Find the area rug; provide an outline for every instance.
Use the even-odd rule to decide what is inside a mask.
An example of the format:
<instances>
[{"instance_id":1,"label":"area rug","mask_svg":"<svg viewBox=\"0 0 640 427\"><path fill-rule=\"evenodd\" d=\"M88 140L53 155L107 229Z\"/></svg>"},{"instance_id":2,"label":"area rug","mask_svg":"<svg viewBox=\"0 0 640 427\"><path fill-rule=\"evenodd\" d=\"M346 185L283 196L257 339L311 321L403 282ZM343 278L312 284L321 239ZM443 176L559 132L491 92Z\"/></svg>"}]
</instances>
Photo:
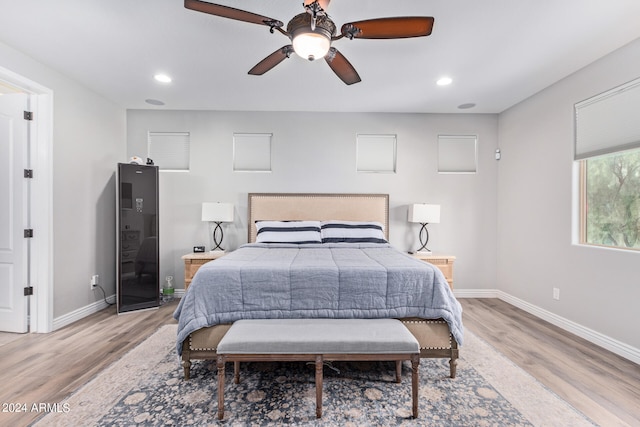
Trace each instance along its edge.
<instances>
[{"instance_id":1,"label":"area rug","mask_svg":"<svg viewBox=\"0 0 640 427\"><path fill-rule=\"evenodd\" d=\"M443 359L420 359L419 419L411 419L411 383L410 364L404 362L402 384L395 383L395 364L382 362L352 363L344 362L325 367L323 403L323 418L315 419L314 366L303 363L247 363L242 365L240 384L233 384L232 369L227 369L225 396L225 420L217 421L217 388L215 363L208 361L194 361L191 371L191 379L185 382L175 349L176 325L163 327L76 392L61 405L68 410L48 414L36 422L35 426L206 426L210 425L253 426L478 426L594 426L587 418L472 333L466 330L456 379L449 378L448 361Z\"/></svg>"}]
</instances>

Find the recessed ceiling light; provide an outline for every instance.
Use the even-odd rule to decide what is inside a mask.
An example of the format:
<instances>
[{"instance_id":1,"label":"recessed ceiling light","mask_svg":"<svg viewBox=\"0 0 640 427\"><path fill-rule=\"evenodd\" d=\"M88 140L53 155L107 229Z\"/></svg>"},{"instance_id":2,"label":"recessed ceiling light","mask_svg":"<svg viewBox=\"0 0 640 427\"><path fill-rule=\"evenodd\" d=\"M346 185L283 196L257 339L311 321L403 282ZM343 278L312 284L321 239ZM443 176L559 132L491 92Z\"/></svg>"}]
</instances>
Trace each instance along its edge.
<instances>
[{"instance_id":1,"label":"recessed ceiling light","mask_svg":"<svg viewBox=\"0 0 640 427\"><path fill-rule=\"evenodd\" d=\"M154 74L154 79L159 82L164 83L170 83L172 80L173 79L169 76L165 74L156 74L155 76Z\"/></svg>"},{"instance_id":2,"label":"recessed ceiling light","mask_svg":"<svg viewBox=\"0 0 640 427\"><path fill-rule=\"evenodd\" d=\"M465 103L458 106L458 109L469 109L474 107L477 105L474 103Z\"/></svg>"},{"instance_id":3,"label":"recessed ceiling light","mask_svg":"<svg viewBox=\"0 0 640 427\"><path fill-rule=\"evenodd\" d=\"M145 102L151 105L161 106L166 104L164 102L156 99L146 99Z\"/></svg>"},{"instance_id":4,"label":"recessed ceiling light","mask_svg":"<svg viewBox=\"0 0 640 427\"><path fill-rule=\"evenodd\" d=\"M445 86L451 84L453 80L451 79L453 78L448 77L444 76L446 77L442 77L436 81L437 85L441 86Z\"/></svg>"}]
</instances>

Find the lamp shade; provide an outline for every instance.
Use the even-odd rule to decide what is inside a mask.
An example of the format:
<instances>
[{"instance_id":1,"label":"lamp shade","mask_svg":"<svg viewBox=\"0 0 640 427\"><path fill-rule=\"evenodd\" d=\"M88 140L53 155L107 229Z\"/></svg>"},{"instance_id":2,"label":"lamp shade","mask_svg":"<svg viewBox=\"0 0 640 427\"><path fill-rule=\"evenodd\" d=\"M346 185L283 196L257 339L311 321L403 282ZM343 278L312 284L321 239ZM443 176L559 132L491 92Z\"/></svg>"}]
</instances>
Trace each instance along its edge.
<instances>
[{"instance_id":1,"label":"lamp shade","mask_svg":"<svg viewBox=\"0 0 640 427\"><path fill-rule=\"evenodd\" d=\"M202 221L217 222L233 222L234 218L234 205L230 203L212 202L203 202L202 205Z\"/></svg>"},{"instance_id":2,"label":"lamp shade","mask_svg":"<svg viewBox=\"0 0 640 427\"><path fill-rule=\"evenodd\" d=\"M440 205L428 204L414 204L409 206L408 217L408 222L419 223L440 223Z\"/></svg>"}]
</instances>

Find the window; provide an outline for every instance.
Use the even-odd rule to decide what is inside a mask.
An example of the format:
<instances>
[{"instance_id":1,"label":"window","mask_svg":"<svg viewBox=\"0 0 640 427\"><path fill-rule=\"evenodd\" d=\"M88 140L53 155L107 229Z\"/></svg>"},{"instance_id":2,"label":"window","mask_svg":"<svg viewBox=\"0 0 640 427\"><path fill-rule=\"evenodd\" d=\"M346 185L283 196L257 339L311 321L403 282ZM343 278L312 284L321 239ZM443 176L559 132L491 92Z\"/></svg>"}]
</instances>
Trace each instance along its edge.
<instances>
[{"instance_id":1,"label":"window","mask_svg":"<svg viewBox=\"0 0 640 427\"><path fill-rule=\"evenodd\" d=\"M640 79L636 79L575 104L575 146L574 159L579 162L579 201L579 229L580 243L594 245L636 250L640 250L640 111L637 107L640 103Z\"/></svg>"},{"instance_id":2,"label":"window","mask_svg":"<svg viewBox=\"0 0 640 427\"><path fill-rule=\"evenodd\" d=\"M233 138L233 170L237 172L271 172L271 144L272 134L248 134L234 133Z\"/></svg>"},{"instance_id":3,"label":"window","mask_svg":"<svg viewBox=\"0 0 640 427\"><path fill-rule=\"evenodd\" d=\"M640 148L582 160L580 165L581 211L581 243L588 244L640 250Z\"/></svg>"},{"instance_id":4,"label":"window","mask_svg":"<svg viewBox=\"0 0 640 427\"><path fill-rule=\"evenodd\" d=\"M438 135L438 173L476 173L477 169L477 135Z\"/></svg>"},{"instance_id":5,"label":"window","mask_svg":"<svg viewBox=\"0 0 640 427\"><path fill-rule=\"evenodd\" d=\"M187 132L154 132L148 131L148 153L147 157L153 160L155 165L157 165L161 171L189 171L190 165L190 134Z\"/></svg>"},{"instance_id":6,"label":"window","mask_svg":"<svg viewBox=\"0 0 640 427\"><path fill-rule=\"evenodd\" d=\"M397 139L396 135L391 134L385 135L373 135L357 134L357 162L356 167L358 172L387 173L396 173L396 155Z\"/></svg>"}]
</instances>

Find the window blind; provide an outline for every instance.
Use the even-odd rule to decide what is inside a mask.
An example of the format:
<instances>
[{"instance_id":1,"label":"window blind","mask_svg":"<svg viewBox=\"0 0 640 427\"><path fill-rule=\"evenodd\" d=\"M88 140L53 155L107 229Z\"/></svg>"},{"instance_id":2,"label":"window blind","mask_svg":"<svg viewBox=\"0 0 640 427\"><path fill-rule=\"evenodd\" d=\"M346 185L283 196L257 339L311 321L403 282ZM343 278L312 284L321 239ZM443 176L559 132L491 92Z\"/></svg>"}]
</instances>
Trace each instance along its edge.
<instances>
[{"instance_id":1,"label":"window blind","mask_svg":"<svg viewBox=\"0 0 640 427\"><path fill-rule=\"evenodd\" d=\"M188 171L190 167L190 132L156 132L148 131L148 157L151 158L160 170L171 171Z\"/></svg>"},{"instance_id":2,"label":"window blind","mask_svg":"<svg viewBox=\"0 0 640 427\"><path fill-rule=\"evenodd\" d=\"M438 173L476 173L477 169L477 135L438 135Z\"/></svg>"},{"instance_id":3,"label":"window blind","mask_svg":"<svg viewBox=\"0 0 640 427\"><path fill-rule=\"evenodd\" d=\"M271 172L271 144L272 134L256 134L234 133L233 138L233 170L237 172Z\"/></svg>"},{"instance_id":4,"label":"window blind","mask_svg":"<svg viewBox=\"0 0 640 427\"><path fill-rule=\"evenodd\" d=\"M396 135L390 134L372 135L357 134L357 172L396 173L396 163L397 139Z\"/></svg>"},{"instance_id":5,"label":"window blind","mask_svg":"<svg viewBox=\"0 0 640 427\"><path fill-rule=\"evenodd\" d=\"M575 104L575 160L585 159L591 157L640 147L640 78Z\"/></svg>"}]
</instances>

